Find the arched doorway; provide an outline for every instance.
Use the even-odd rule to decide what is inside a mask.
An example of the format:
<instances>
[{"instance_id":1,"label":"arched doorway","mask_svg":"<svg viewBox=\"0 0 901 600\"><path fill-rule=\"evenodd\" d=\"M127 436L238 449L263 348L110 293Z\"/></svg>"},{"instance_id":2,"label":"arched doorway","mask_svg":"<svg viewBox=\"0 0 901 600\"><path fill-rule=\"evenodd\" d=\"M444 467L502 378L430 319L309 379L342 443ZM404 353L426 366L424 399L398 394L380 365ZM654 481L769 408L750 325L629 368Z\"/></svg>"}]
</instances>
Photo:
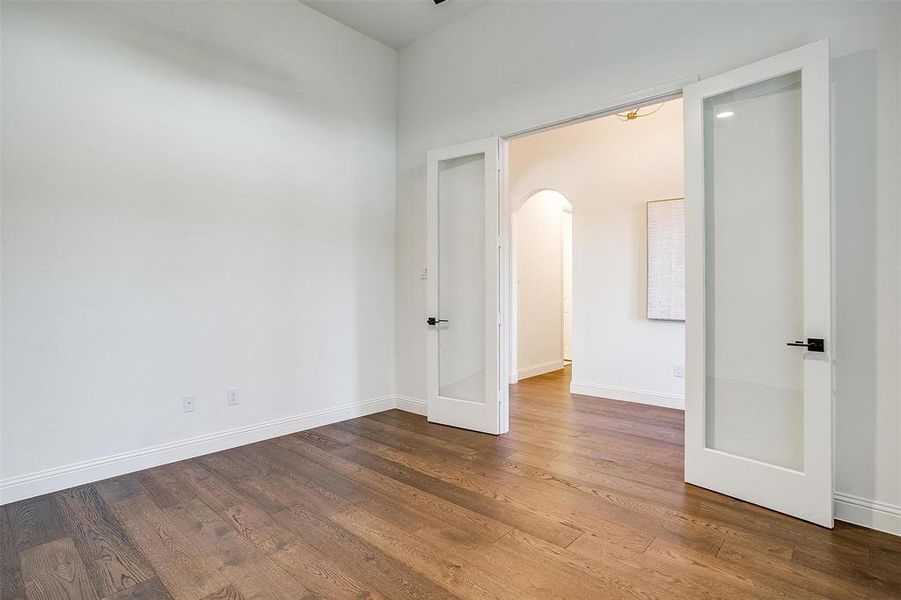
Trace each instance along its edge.
<instances>
[{"instance_id":1,"label":"arched doorway","mask_svg":"<svg viewBox=\"0 0 901 600\"><path fill-rule=\"evenodd\" d=\"M510 379L512 384L521 379L538 375L563 368L565 361L572 361L572 336L573 318L572 285L572 204L561 192L550 189L542 189L522 197L513 210L512 219L511 301L513 312L510 330Z\"/></svg>"}]
</instances>

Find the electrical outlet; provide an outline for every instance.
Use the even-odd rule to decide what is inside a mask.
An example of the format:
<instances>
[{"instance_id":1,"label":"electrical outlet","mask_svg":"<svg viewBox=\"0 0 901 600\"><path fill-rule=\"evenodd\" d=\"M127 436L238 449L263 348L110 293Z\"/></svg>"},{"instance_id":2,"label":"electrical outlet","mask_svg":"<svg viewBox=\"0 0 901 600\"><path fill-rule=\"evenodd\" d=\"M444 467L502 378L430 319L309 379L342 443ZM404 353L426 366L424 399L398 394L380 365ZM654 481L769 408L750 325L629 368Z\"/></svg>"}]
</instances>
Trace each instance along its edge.
<instances>
[{"instance_id":1,"label":"electrical outlet","mask_svg":"<svg viewBox=\"0 0 901 600\"><path fill-rule=\"evenodd\" d=\"M227 405L232 406L239 404L239 392L238 388L229 388L227 391Z\"/></svg>"},{"instance_id":2,"label":"electrical outlet","mask_svg":"<svg viewBox=\"0 0 901 600\"><path fill-rule=\"evenodd\" d=\"M673 377L678 378L684 378L684 365L678 364L673 364Z\"/></svg>"},{"instance_id":3,"label":"electrical outlet","mask_svg":"<svg viewBox=\"0 0 901 600\"><path fill-rule=\"evenodd\" d=\"M195 399L194 395L185 395L182 397L183 403L183 412L187 413L190 412L194 412L195 408Z\"/></svg>"}]
</instances>

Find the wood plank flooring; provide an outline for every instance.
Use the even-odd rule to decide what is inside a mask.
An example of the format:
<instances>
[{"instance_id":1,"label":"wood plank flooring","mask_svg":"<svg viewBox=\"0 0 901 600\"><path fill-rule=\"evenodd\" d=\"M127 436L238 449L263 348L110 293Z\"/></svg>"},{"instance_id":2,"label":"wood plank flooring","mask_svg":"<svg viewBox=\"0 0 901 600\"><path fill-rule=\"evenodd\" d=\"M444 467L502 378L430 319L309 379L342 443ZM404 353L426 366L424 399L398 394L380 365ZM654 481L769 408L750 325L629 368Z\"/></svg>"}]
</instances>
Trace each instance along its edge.
<instances>
[{"instance_id":1,"label":"wood plank flooring","mask_svg":"<svg viewBox=\"0 0 901 600\"><path fill-rule=\"evenodd\" d=\"M0 509L0 596L4 599L151 599L474 598L901 598L901 539L839 522L831 531L682 483L682 414L675 410L570 395L568 369L523 381L511 390L511 433L496 437L430 424L421 416L391 411L128 475L8 505Z\"/></svg>"}]
</instances>

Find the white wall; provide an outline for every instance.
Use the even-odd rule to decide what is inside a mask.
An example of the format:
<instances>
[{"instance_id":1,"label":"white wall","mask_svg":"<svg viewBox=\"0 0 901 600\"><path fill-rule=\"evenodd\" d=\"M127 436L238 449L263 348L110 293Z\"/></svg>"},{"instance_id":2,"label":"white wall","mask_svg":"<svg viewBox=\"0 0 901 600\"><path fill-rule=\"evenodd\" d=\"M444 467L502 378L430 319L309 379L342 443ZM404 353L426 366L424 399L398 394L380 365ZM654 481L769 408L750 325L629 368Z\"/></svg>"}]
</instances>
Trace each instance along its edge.
<instances>
[{"instance_id":1,"label":"white wall","mask_svg":"<svg viewBox=\"0 0 901 600\"><path fill-rule=\"evenodd\" d=\"M395 52L294 1L277 3L127 2L4 3L2 10L2 367L2 480L8 484L54 475L45 470L152 447L168 458L193 451L183 443L200 440L205 451L340 415L352 414L365 402L394 393ZM183 414L181 395L196 394L196 412ZM240 405L226 407L226 388L240 387ZM122 455L113 470L147 464ZM239 429L245 434L222 441L214 433ZM358 408L330 413L350 403Z\"/></svg>"},{"instance_id":2,"label":"white wall","mask_svg":"<svg viewBox=\"0 0 901 600\"><path fill-rule=\"evenodd\" d=\"M517 306L517 341L516 366L518 378L527 378L563 368L563 212L566 198L557 191L543 190L533 194L525 193L521 199L525 201L514 214L515 271ZM517 162L517 150L511 149L511 166Z\"/></svg>"},{"instance_id":3,"label":"white wall","mask_svg":"<svg viewBox=\"0 0 901 600\"><path fill-rule=\"evenodd\" d=\"M708 76L822 38L831 38L834 104L836 219L836 482L841 516L862 520L873 514L874 500L901 508L901 352L901 312L899 248L899 79L901 46L901 4L844 2L614 3L493 3L401 50L399 64L397 247L397 382L399 394L425 398L425 282L417 278L425 262L425 154L429 149L483 137L504 128L589 105L627 93L693 75ZM866 509L853 516L855 496L863 499Z\"/></svg>"},{"instance_id":4,"label":"white wall","mask_svg":"<svg viewBox=\"0 0 901 600\"><path fill-rule=\"evenodd\" d=\"M562 235L563 257L563 359L572 361L573 331L573 237L573 217L571 204L567 200L567 205L563 215L563 231Z\"/></svg>"},{"instance_id":5,"label":"white wall","mask_svg":"<svg viewBox=\"0 0 901 600\"><path fill-rule=\"evenodd\" d=\"M573 205L573 280L574 288L573 391L611 398L640 401L682 408L684 404L684 379L673 377L673 365L684 365L684 322L649 321L646 317L647 264L646 209L647 201L683 197L683 168L682 101L669 101L653 115L626 123L611 116L515 139L509 145L509 171L511 202L528 196L532 190L548 187L563 193Z\"/></svg>"}]
</instances>

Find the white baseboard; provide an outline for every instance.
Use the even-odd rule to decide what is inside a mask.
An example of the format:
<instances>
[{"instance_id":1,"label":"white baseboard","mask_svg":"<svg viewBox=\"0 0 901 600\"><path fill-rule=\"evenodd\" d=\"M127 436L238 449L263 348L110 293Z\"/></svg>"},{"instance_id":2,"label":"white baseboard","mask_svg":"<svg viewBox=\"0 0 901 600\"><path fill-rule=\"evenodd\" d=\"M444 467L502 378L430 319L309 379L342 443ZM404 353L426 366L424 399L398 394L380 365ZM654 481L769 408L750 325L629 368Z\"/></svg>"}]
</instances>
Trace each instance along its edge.
<instances>
[{"instance_id":1,"label":"white baseboard","mask_svg":"<svg viewBox=\"0 0 901 600\"><path fill-rule=\"evenodd\" d=\"M391 395L369 400L278 419L158 445L0 480L0 505L128 473L268 439L395 408L397 396Z\"/></svg>"},{"instance_id":2,"label":"white baseboard","mask_svg":"<svg viewBox=\"0 0 901 600\"><path fill-rule=\"evenodd\" d=\"M517 369L514 373L515 380L517 381L528 378L559 370L564 368L564 362L562 358L551 361Z\"/></svg>"},{"instance_id":3,"label":"white baseboard","mask_svg":"<svg viewBox=\"0 0 901 600\"><path fill-rule=\"evenodd\" d=\"M834 497L834 507L835 519L892 534L901 536L901 507L856 496L835 492Z\"/></svg>"},{"instance_id":4,"label":"white baseboard","mask_svg":"<svg viewBox=\"0 0 901 600\"><path fill-rule=\"evenodd\" d=\"M584 382L572 381L570 387L570 393L644 404L679 409L684 409L684 396L658 393L642 390Z\"/></svg>"},{"instance_id":5,"label":"white baseboard","mask_svg":"<svg viewBox=\"0 0 901 600\"><path fill-rule=\"evenodd\" d=\"M427 405L426 401L416 398L407 396L395 395L396 404L395 408L404 411L424 416L427 415Z\"/></svg>"},{"instance_id":6,"label":"white baseboard","mask_svg":"<svg viewBox=\"0 0 901 600\"><path fill-rule=\"evenodd\" d=\"M395 408L420 415L427 414L427 402L414 397L393 395L289 417L205 435L42 471L22 476L0 480L0 505L128 473L301 431ZM842 521L901 536L901 507L842 493L834 493L835 519ZM682 408L682 398L629 389L573 382L571 386L572 393L678 408Z\"/></svg>"}]
</instances>

